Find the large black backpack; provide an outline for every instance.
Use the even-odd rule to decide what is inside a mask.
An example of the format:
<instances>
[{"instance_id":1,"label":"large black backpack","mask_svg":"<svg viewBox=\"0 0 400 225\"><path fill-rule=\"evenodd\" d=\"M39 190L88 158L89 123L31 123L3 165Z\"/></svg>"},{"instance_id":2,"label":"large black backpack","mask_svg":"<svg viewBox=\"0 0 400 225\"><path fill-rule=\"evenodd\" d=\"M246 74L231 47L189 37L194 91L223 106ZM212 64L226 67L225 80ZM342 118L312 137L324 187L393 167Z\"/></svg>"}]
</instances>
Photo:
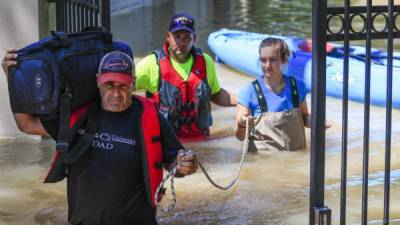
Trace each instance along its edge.
<instances>
[{"instance_id":1,"label":"large black backpack","mask_svg":"<svg viewBox=\"0 0 400 225\"><path fill-rule=\"evenodd\" d=\"M93 136L97 129L98 97L99 96L96 79L99 64L103 56L109 52L119 50L124 52L132 57L132 51L126 43L112 41L112 34L102 29L93 30L70 34L59 32L53 32L52 35L29 45L17 51L18 57L17 65L9 68L9 76L8 83L11 108L14 113L27 113L35 115L40 119L47 132L56 140L56 148L59 159L55 165L58 176L51 176L46 178L46 182L56 182L62 179L66 174L67 166L76 161L91 145ZM77 107L94 102L91 108L73 127L69 126L71 110ZM80 127L85 127L87 131L77 141L75 137Z\"/></svg>"},{"instance_id":2,"label":"large black backpack","mask_svg":"<svg viewBox=\"0 0 400 225\"><path fill-rule=\"evenodd\" d=\"M71 98L70 106L73 108L84 104L94 99L98 94L96 82L96 75L101 58L110 51L119 50L123 51L132 57L132 52L129 46L125 43L112 41L112 34L103 30L97 31L90 31L68 34L61 32L53 32L52 35L29 45L17 51L18 57L18 61L17 65L10 68L9 73L9 89L11 108L14 113L27 113L39 115L50 115L57 112L61 95L69 94Z\"/></svg>"}]
</instances>

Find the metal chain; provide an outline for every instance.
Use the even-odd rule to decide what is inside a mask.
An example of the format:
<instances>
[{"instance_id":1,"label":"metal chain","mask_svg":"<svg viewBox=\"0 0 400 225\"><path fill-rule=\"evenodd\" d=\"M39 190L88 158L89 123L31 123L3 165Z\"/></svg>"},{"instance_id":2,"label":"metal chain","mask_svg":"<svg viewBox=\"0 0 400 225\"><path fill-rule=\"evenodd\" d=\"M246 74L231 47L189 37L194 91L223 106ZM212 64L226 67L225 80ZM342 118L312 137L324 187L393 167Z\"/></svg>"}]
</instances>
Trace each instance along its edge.
<instances>
[{"instance_id":1,"label":"metal chain","mask_svg":"<svg viewBox=\"0 0 400 225\"><path fill-rule=\"evenodd\" d=\"M249 119L246 120L245 142L243 146L241 158L239 166L236 172L236 174L234 178L227 186L223 186L219 185L213 181L204 167L200 162L200 161L196 159L197 162L203 172L208 180L213 186L222 190L227 190L233 186L237 180L239 176L241 168L242 168L244 163L245 157L248 151L249 141L249 135L250 131L249 124ZM177 167L179 164L173 168L166 176L159 185L155 193L154 198L156 208L158 208L160 204L160 201L158 197L160 192L163 187L165 182L170 178L171 178L171 186L172 202L170 206L166 211L170 211L174 209L176 205L176 195L174 187L174 177L177 171Z\"/></svg>"}]
</instances>

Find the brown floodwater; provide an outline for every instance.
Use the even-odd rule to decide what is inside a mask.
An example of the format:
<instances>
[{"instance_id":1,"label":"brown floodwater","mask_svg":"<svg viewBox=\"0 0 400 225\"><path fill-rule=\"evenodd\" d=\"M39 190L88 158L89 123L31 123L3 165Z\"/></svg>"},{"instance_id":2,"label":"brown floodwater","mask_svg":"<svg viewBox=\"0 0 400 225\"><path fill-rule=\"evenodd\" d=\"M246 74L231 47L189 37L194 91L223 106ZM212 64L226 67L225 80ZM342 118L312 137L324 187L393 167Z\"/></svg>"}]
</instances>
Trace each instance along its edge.
<instances>
[{"instance_id":1,"label":"brown floodwater","mask_svg":"<svg viewBox=\"0 0 400 225\"><path fill-rule=\"evenodd\" d=\"M218 190L212 186L201 171L191 176L174 180L177 197L177 208L171 212L158 211L159 224L214 224L268 224L275 225L282 224L295 225L308 223L310 153L308 149L303 151L293 152L262 152L258 154L248 154L237 183L227 191ZM0 225L26 225L30 224L51 225L66 224L66 183L50 184L43 184L42 180L50 162L54 144L52 140L41 140L37 138L19 138L11 140L1 140L0 145ZM213 106L214 124L212 128L211 139L203 142L185 144L185 147L194 150L212 178L219 184L226 185L232 180L239 165L243 143L237 140L233 135L235 108L225 108ZM348 157L349 161L348 170L347 224L359 224L361 216L362 150L363 124L363 104L350 102L349 109ZM325 193L326 205L332 209L333 224L338 224L339 218L341 143L341 100L327 97L327 118L334 125L326 132L326 184ZM379 107L371 107L369 206L368 212L370 224L382 224L383 210L383 182L385 110ZM393 123L392 144L391 211L392 224L400 224L400 208L396 203L400 196L400 156L400 122L395 119ZM221 64L217 64L217 72L224 88L236 94L241 86L253 79L238 73ZM167 196L163 199L162 208L168 207L171 202L171 195L167 190ZM400 118L400 111L396 109L393 113L393 118ZM309 129L307 135L309 145Z\"/></svg>"},{"instance_id":2,"label":"brown floodwater","mask_svg":"<svg viewBox=\"0 0 400 225\"><path fill-rule=\"evenodd\" d=\"M221 225L263 224L270 225L308 225L310 153L307 149L299 152L265 152L247 155L246 159L237 183L230 190L222 191L213 187L201 171L191 176L174 180L177 197L177 208L171 212L158 212L159 224L190 225L200 224ZM136 56L142 57L160 46L164 39L169 19L173 13L183 11L191 13L196 19L197 39L195 44L207 50L206 41L209 33L223 27L265 33L283 35L294 35L305 38L311 36L311 1L305 0L266 1L262 0L203 0L172 0L160 6L128 10L112 16L111 23L115 39L125 41L132 46ZM54 142L48 139L18 137L14 139L0 139L0 225L57 225L66 224L67 211L66 198L66 183L43 184L42 181L52 157ZM239 165L243 143L237 140L233 135L235 108L222 108L213 105L214 124L211 131L212 138L204 142L185 144L186 148L193 149L212 177L218 184L225 185L231 181ZM347 224L360 224L361 216L363 125L363 104L350 102L349 107L348 152ZM369 224L382 224L383 212L383 185L385 122L385 108L372 106L370 122L370 150L368 212ZM325 205L332 209L332 224L339 224L340 176L341 154L341 100L327 97L327 118L333 125L326 133L326 158ZM391 224L400 224L400 161L400 110L396 109L393 111L392 138L391 197ZM217 72L221 85L231 92L237 94L240 88L253 79L230 69L224 65L217 64ZM172 202L168 190L161 207L166 207ZM329 5L342 5L342 1L332 0ZM384 47L386 42L372 43L378 47ZM356 0L352 3L365 4L364 1ZM381 4L385 1L377 0L373 4ZM309 129L307 139L309 147ZM310 106L310 95L307 100Z\"/></svg>"}]
</instances>

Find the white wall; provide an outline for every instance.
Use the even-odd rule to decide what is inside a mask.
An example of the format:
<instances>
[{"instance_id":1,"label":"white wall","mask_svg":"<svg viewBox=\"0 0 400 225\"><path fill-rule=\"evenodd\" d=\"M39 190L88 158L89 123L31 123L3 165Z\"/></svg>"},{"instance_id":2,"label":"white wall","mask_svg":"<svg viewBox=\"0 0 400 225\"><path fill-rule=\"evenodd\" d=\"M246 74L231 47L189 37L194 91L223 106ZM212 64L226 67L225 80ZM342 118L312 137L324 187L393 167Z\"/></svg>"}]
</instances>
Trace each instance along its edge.
<instances>
[{"instance_id":1,"label":"white wall","mask_svg":"<svg viewBox=\"0 0 400 225\"><path fill-rule=\"evenodd\" d=\"M13 47L22 47L32 42L37 41L39 37L38 10L38 0L0 0L0 59L2 59L7 49ZM0 96L2 96L0 102L0 138L9 137L15 137L21 135L16 126L10 109L7 82L4 74L2 70L0 70Z\"/></svg>"}]
</instances>

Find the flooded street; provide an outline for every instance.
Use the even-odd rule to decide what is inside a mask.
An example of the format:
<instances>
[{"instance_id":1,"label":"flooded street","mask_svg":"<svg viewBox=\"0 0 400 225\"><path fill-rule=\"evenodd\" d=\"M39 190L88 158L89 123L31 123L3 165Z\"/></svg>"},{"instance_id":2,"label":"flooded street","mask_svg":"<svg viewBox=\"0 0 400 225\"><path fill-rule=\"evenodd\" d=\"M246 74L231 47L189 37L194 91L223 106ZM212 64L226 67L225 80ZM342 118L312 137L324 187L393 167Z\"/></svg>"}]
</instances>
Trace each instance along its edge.
<instances>
[{"instance_id":1,"label":"flooded street","mask_svg":"<svg viewBox=\"0 0 400 225\"><path fill-rule=\"evenodd\" d=\"M306 129L308 149L295 152L261 152L257 154L248 154L237 182L231 189L224 191L214 188L200 170L194 175L181 179L175 179L175 188L177 196L177 208L171 212L159 212L157 217L160 225L189 225L307 225L309 216L310 154L309 129ZM170 16L177 12L185 11L191 13L196 19L197 39L196 44L210 54L206 41L209 33L223 27L270 34L311 37L311 1L300 0L270 1L259 0L253 1L228 0L218 1L175 0L159 7L143 8L112 15L111 25L115 40L123 40L132 46L137 61L152 51L160 47L164 39ZM13 139L0 139L0 225L65 225L67 216L66 193L66 183L48 184L41 183L52 160L54 141L35 137L20 137ZM224 108L213 105L212 113L214 122L209 140L201 142L184 144L186 148L194 151L215 182L223 186L228 184L233 178L239 165L243 143L235 139L233 130L236 108ZM364 104L349 102L347 198L347 224L360 224L361 216ZM385 131L385 109L381 107L371 106L370 133L368 224L382 224L383 212L383 198ZM342 117L341 99L327 97L327 118L332 124L326 135L325 205L332 209L332 224L339 224ZM392 112L392 139L390 224L400 224L400 122L400 110L395 108ZM216 63L216 67L218 78L222 87L237 95L240 88L254 79L231 69L225 65ZM172 200L168 183L167 194L162 203L162 208L168 207ZM310 109L311 101L309 92L307 99Z\"/></svg>"},{"instance_id":2,"label":"flooded street","mask_svg":"<svg viewBox=\"0 0 400 225\"><path fill-rule=\"evenodd\" d=\"M221 191L211 186L202 173L180 180L176 180L177 193L179 203L176 211L181 211L174 215L167 214L160 216L164 224L286 224L291 225L308 224L310 152L306 150L297 152L279 152L252 154L248 155L237 184L231 190ZM362 153L363 119L363 105L358 103L350 102L349 107L348 152L348 163L347 224L359 224L361 216ZM332 210L332 224L339 224L341 143L341 100L327 97L327 118L334 125L326 132L326 177L325 202ZM385 110L379 107L371 107L369 206L369 217L372 224L381 224L383 216L383 186ZM233 177L239 164L242 145L235 137L230 136L191 146L199 155L200 160L204 163L216 181L221 184L228 184ZM394 121L392 135L391 214L391 224L400 224L400 206L394 202L400 197L400 132L399 121ZM212 131L219 135L222 129L233 133L234 110L218 108L212 112L216 119ZM235 92L244 83L253 79L242 76L222 65L218 65L219 74L228 90ZM393 118L400 118L400 110L393 110ZM309 130L307 130L307 141L309 147ZM310 106L310 95L307 100ZM164 204L171 202L167 200Z\"/></svg>"},{"instance_id":3,"label":"flooded street","mask_svg":"<svg viewBox=\"0 0 400 225\"><path fill-rule=\"evenodd\" d=\"M282 224L295 225L308 223L309 170L310 152L306 150L297 152L287 152L248 154L237 183L230 190L222 191L212 186L201 171L189 177L175 180L175 187L177 195L177 208L171 212L159 212L158 217L160 224L188 225L201 224L266 224L277 225ZM53 141L32 139L1 140L0 154L0 225L65 224L67 208L66 209L65 182L57 184L42 184L42 179L51 160ZM220 185L226 185L232 180L239 165L242 147L242 143L233 136L235 108L213 107L214 124L211 133L212 139L199 143L188 143L184 146L196 152L212 178ZM351 102L349 107L348 194L347 206L348 224L359 224L361 216L362 147L363 105ZM332 209L333 224L338 224L340 191L341 111L339 99L327 98L327 119L333 123L333 127L327 131L326 150L326 205ZM383 177L385 112L383 108L371 107L371 123L369 213L370 224L381 224L383 212ZM400 126L399 121L393 121L392 153L391 212L392 224L400 224L400 207L396 204L400 191ZM238 73L221 64L217 64L217 72L224 87L235 94L244 83L253 79ZM166 207L172 202L168 184L167 196L163 200L162 207ZM400 118L400 110L393 110L393 118Z\"/></svg>"}]
</instances>

